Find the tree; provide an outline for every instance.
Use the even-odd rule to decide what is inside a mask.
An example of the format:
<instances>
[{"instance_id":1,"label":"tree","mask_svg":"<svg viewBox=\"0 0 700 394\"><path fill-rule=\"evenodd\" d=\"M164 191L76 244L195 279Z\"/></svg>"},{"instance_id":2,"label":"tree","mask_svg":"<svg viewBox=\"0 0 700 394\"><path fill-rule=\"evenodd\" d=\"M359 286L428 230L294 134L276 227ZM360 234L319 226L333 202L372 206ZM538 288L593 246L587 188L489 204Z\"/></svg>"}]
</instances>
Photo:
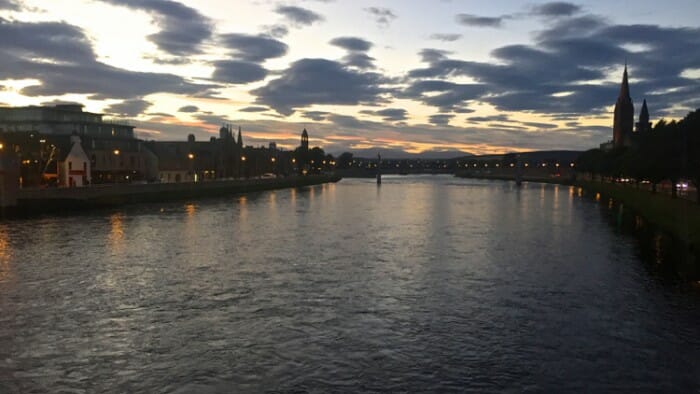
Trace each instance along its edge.
<instances>
[{"instance_id":1,"label":"tree","mask_svg":"<svg viewBox=\"0 0 700 394\"><path fill-rule=\"evenodd\" d=\"M338 157L337 162L337 168L341 169L345 169L350 167L353 159L353 154L349 152L344 152Z\"/></svg>"}]
</instances>

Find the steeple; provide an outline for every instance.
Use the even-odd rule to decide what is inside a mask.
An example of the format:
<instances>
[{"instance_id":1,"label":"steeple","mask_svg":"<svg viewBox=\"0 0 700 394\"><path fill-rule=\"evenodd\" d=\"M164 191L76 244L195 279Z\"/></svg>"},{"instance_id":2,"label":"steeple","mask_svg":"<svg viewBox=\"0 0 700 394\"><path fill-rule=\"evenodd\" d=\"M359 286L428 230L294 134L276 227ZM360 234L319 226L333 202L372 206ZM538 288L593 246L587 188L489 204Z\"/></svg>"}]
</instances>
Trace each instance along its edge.
<instances>
[{"instance_id":1,"label":"steeple","mask_svg":"<svg viewBox=\"0 0 700 394\"><path fill-rule=\"evenodd\" d=\"M621 97L626 99L631 100L630 92L629 88L628 75L627 66L625 63L625 66L623 74L623 79L621 84L619 96L618 101Z\"/></svg>"},{"instance_id":2,"label":"steeple","mask_svg":"<svg viewBox=\"0 0 700 394\"><path fill-rule=\"evenodd\" d=\"M613 144L615 148L631 145L632 134L634 125L634 109L630 94L628 78L627 65L625 65L622 82L620 88L620 92L615 105L613 131Z\"/></svg>"},{"instance_id":3,"label":"steeple","mask_svg":"<svg viewBox=\"0 0 700 394\"><path fill-rule=\"evenodd\" d=\"M304 128L302 132L301 139L301 148L304 150L308 150L308 144L309 146L308 137L308 133L306 129Z\"/></svg>"},{"instance_id":4,"label":"steeple","mask_svg":"<svg viewBox=\"0 0 700 394\"><path fill-rule=\"evenodd\" d=\"M651 130L651 124L649 120L650 119L649 112L647 106L646 99L644 99L642 107L640 111L639 117L639 121L636 125L636 132L645 132Z\"/></svg>"},{"instance_id":5,"label":"steeple","mask_svg":"<svg viewBox=\"0 0 700 394\"><path fill-rule=\"evenodd\" d=\"M238 138L237 143L239 147L242 147L243 145L242 137L241 126L239 126L238 131Z\"/></svg>"}]
</instances>

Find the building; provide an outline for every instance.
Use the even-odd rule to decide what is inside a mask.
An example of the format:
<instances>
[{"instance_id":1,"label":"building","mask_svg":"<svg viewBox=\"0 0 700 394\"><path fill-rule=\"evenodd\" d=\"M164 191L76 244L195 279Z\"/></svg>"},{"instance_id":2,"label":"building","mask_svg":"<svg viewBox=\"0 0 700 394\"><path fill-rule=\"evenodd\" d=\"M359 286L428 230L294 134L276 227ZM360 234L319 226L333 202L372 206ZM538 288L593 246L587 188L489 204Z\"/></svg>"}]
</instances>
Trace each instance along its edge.
<instances>
[{"instance_id":1,"label":"building","mask_svg":"<svg viewBox=\"0 0 700 394\"><path fill-rule=\"evenodd\" d=\"M636 133L642 133L650 131L652 127L650 120L646 99L644 99L643 102L639 117L639 121L636 124Z\"/></svg>"},{"instance_id":2,"label":"building","mask_svg":"<svg viewBox=\"0 0 700 394\"><path fill-rule=\"evenodd\" d=\"M640 134L651 130L652 126L646 101L644 100L639 116L639 121L634 124L634 108L630 93L628 77L627 65L625 65L620 91L615 106L613 124L613 140L600 145L600 150L607 151L625 147L629 147L636 143L636 139Z\"/></svg>"},{"instance_id":3,"label":"building","mask_svg":"<svg viewBox=\"0 0 700 394\"><path fill-rule=\"evenodd\" d=\"M61 155L57 161L58 186L65 187L81 187L90 184L91 180L91 164L88 156L82 147L80 137L76 135L70 137L70 141L69 146L62 150Z\"/></svg>"},{"instance_id":4,"label":"building","mask_svg":"<svg viewBox=\"0 0 700 394\"><path fill-rule=\"evenodd\" d=\"M109 183L143 181L153 181L157 179L157 158L144 147L144 142L135 138L133 126L105 121L103 115L83 111L82 104L63 104L52 106L0 107L0 129L3 139L13 140L13 147L21 160L20 184L24 187L32 187L41 185L70 186L84 185L90 183ZM90 172L86 177L65 175L72 171L83 171L79 168L65 170L61 179L60 162L73 148L72 137L80 137L80 148L89 157L88 166ZM75 152L79 155L77 146Z\"/></svg>"},{"instance_id":5,"label":"building","mask_svg":"<svg viewBox=\"0 0 700 394\"><path fill-rule=\"evenodd\" d=\"M134 138L134 127L129 125L108 122L103 119L103 115L83 111L83 106L79 104L60 104L53 106L0 107L0 129L9 132L33 132L45 135L71 135L76 134L81 136L102 137Z\"/></svg>"},{"instance_id":6,"label":"building","mask_svg":"<svg viewBox=\"0 0 700 394\"><path fill-rule=\"evenodd\" d=\"M630 146L632 142L632 135L634 123L634 108L630 94L628 78L627 66L625 65L620 91L615 106L614 112L613 135L613 144L614 148L619 148L625 146Z\"/></svg>"}]
</instances>

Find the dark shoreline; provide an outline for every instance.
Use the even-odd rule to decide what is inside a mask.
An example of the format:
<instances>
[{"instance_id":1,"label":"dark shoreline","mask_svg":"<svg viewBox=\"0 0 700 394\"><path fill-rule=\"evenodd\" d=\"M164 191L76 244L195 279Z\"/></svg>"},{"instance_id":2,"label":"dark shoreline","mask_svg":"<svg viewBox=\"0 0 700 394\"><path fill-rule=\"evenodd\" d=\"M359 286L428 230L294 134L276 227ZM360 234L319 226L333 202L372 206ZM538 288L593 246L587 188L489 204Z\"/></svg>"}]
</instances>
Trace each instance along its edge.
<instances>
[{"instance_id":1,"label":"dark shoreline","mask_svg":"<svg viewBox=\"0 0 700 394\"><path fill-rule=\"evenodd\" d=\"M4 219L24 218L42 214L70 211L75 212L98 208L113 207L131 204L159 202L216 197L269 190L293 188L338 182L342 178L335 175L312 175L310 176L295 176L282 178L260 179L228 180L201 182L150 184L129 184L103 185L81 188L31 189L23 189L18 192L17 206L4 208L0 217Z\"/></svg>"}]
</instances>

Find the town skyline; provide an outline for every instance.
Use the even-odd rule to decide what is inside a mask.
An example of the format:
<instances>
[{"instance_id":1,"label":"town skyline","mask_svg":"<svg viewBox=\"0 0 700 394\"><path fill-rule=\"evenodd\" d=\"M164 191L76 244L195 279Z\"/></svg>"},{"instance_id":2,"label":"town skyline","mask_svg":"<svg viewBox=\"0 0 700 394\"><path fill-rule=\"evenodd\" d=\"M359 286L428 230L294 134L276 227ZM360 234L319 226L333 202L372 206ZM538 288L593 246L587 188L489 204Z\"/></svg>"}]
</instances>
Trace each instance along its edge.
<instances>
[{"instance_id":1,"label":"town skyline","mask_svg":"<svg viewBox=\"0 0 700 394\"><path fill-rule=\"evenodd\" d=\"M1 45L0 104L17 106L72 102L84 104L86 110L130 121L141 139L180 140L190 133L202 139L217 135L222 123L241 125L253 146L273 140L286 149L298 144L298 133L304 126L313 131L312 144L324 146L328 152L383 150L408 153L454 151L482 154L535 150L562 149L585 150L611 139L612 114L625 60L628 64L632 98L636 113L646 98L653 121L680 118L700 105L700 29L689 27L700 6L691 1L676 1L665 9L650 1L635 2L634 7L592 2L506 2L490 5L454 1L424 2L409 6L400 2L382 2L381 8L368 2L308 1L295 3L247 2L233 6L215 2L136 1L26 1L0 0L0 29L7 40Z\"/></svg>"}]
</instances>

